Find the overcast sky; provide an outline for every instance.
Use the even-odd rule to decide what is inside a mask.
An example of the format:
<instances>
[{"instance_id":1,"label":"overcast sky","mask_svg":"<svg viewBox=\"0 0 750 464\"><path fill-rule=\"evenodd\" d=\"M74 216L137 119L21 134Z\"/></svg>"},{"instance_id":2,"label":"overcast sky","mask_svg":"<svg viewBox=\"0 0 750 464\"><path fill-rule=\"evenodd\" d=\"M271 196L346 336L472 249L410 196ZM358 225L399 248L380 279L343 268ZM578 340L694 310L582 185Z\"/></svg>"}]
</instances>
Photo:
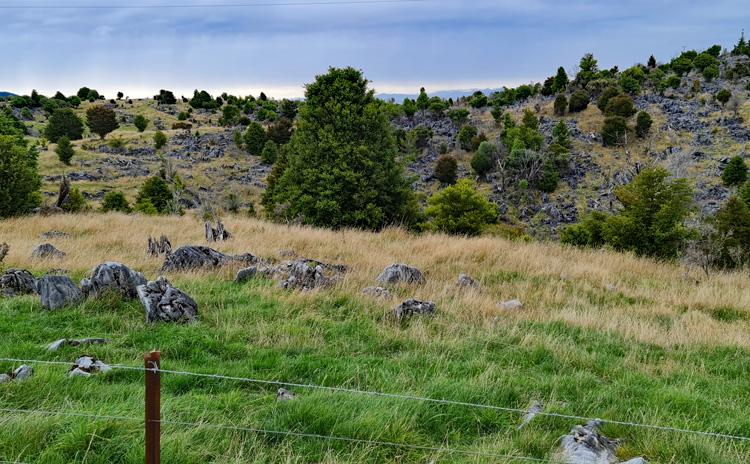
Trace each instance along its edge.
<instances>
[{"instance_id":1,"label":"overcast sky","mask_svg":"<svg viewBox=\"0 0 750 464\"><path fill-rule=\"evenodd\" d=\"M303 94L302 85L331 66L354 66L363 70L378 92L413 92L423 84L429 91L452 89L491 88L543 80L561 64L572 73L582 53L593 52L602 65L626 67L654 55L661 61L669 59L686 47L703 49L715 43L728 47L736 41L745 24L750 28L748 0L687 1L683 0L429 0L410 2L323 5L321 0L81 0L0 0L0 89L27 94L33 87L47 94L61 89L66 95L85 85L111 96L120 89L131 97L151 96L162 87L186 95L196 88L240 94L257 93L261 90L276 97L297 97ZM106 5L112 8L82 9L31 9L26 6ZM142 5L191 5L195 8L138 8ZM230 7L226 4L265 4L253 7Z\"/></svg>"}]
</instances>

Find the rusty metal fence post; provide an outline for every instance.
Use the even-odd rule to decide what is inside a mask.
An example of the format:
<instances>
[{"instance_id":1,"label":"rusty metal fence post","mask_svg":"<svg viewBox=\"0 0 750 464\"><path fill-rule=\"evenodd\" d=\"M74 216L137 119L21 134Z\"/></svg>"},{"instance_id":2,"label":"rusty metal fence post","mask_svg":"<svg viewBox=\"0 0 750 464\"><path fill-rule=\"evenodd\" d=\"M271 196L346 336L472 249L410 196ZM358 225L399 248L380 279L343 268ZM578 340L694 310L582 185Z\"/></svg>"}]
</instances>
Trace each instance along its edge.
<instances>
[{"instance_id":1,"label":"rusty metal fence post","mask_svg":"<svg viewBox=\"0 0 750 464\"><path fill-rule=\"evenodd\" d=\"M160 351L151 351L153 352L144 354L145 380L145 464L160 464L160 373L158 369L160 368Z\"/></svg>"}]
</instances>

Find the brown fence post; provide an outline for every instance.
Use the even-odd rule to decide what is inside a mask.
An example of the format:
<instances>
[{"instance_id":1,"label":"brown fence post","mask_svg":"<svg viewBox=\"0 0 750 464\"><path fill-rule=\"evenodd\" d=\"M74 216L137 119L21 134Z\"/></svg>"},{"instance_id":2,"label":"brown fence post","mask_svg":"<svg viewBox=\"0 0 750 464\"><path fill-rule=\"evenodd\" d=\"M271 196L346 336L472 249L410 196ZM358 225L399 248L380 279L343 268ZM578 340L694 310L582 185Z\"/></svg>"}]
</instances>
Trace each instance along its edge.
<instances>
[{"instance_id":1,"label":"brown fence post","mask_svg":"<svg viewBox=\"0 0 750 464\"><path fill-rule=\"evenodd\" d=\"M151 351L153 352L144 354L145 380L145 464L160 464L160 373L158 370L160 367L160 351Z\"/></svg>"}]
</instances>

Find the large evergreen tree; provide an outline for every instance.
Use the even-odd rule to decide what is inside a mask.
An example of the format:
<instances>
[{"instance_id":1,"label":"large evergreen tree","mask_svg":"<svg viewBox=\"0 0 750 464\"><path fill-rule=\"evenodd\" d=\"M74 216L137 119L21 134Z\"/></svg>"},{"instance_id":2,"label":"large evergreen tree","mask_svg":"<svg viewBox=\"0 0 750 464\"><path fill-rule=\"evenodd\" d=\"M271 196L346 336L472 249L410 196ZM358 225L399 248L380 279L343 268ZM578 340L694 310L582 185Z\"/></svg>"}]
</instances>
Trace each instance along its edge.
<instances>
[{"instance_id":1,"label":"large evergreen tree","mask_svg":"<svg viewBox=\"0 0 750 464\"><path fill-rule=\"evenodd\" d=\"M86 112L87 120L87 124L92 132L98 134L103 139L106 135L119 127L115 112L111 109L103 105L98 105L87 108Z\"/></svg>"},{"instance_id":2,"label":"large evergreen tree","mask_svg":"<svg viewBox=\"0 0 750 464\"><path fill-rule=\"evenodd\" d=\"M41 196L39 192L41 185L41 179L37 171L37 154L35 150L29 147L24 139L17 135L8 135L0 134L0 180L0 218L18 215L30 212L35 207L41 203Z\"/></svg>"},{"instance_id":3,"label":"large evergreen tree","mask_svg":"<svg viewBox=\"0 0 750 464\"><path fill-rule=\"evenodd\" d=\"M43 133L49 141L56 143L61 136L66 136L71 140L78 140L82 138L83 130L83 124L79 117L69 108L62 108L54 111Z\"/></svg>"},{"instance_id":4,"label":"large evergreen tree","mask_svg":"<svg viewBox=\"0 0 750 464\"><path fill-rule=\"evenodd\" d=\"M412 222L416 211L416 204L402 170L396 160L397 146L387 119L360 71L348 68L331 68L306 87L306 103L300 111L297 128L285 150L287 167L267 192L264 202L270 213L288 220L300 219L307 224L334 227L355 227L377 229L389 224Z\"/></svg>"}]
</instances>

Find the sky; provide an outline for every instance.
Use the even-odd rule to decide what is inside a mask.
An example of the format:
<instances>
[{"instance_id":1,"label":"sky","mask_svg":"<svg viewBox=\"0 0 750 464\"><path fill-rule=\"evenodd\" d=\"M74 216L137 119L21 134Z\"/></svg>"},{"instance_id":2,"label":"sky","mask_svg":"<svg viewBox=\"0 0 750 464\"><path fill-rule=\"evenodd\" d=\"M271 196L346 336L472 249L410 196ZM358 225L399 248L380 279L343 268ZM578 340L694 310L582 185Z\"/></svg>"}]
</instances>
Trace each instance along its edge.
<instances>
[{"instance_id":1,"label":"sky","mask_svg":"<svg viewBox=\"0 0 750 464\"><path fill-rule=\"evenodd\" d=\"M429 91L502 87L542 80L563 65L572 75L582 54L592 51L603 67L627 67L655 55L659 61L667 61L684 49L704 49L716 43L731 48L746 25L750 29L750 10L746 0L418 0L358 0L345 3L335 0L0 0L0 89L26 95L34 88L47 95L59 90L67 95L86 85L111 98L118 90L133 98L152 96L162 88L172 90L178 95L190 95L195 88L240 95L264 93L276 97L302 97L305 84L332 66L353 66L362 70L378 93L413 93L422 85ZM62 6L87 6L96 8L58 8Z\"/></svg>"}]
</instances>

